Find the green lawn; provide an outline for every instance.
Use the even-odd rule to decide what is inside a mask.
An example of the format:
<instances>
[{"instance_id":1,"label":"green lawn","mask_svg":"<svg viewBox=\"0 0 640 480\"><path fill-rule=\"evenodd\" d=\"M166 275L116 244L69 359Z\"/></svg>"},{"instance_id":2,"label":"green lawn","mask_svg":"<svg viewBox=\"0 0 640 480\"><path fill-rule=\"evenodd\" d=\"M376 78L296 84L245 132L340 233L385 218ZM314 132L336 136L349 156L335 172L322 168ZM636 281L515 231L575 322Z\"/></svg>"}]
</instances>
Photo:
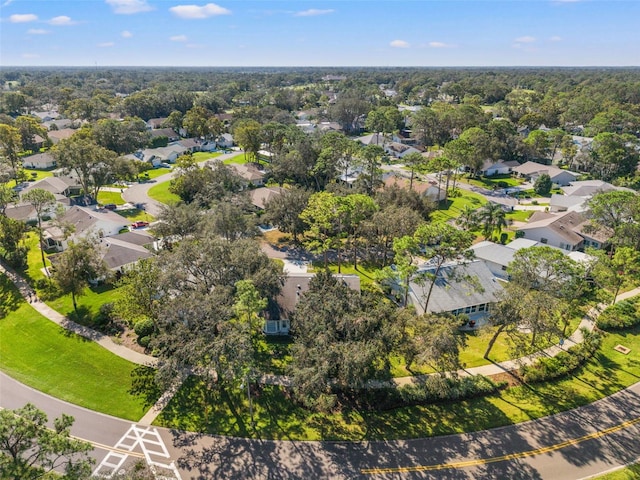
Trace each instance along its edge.
<instances>
[{"instance_id":1,"label":"green lawn","mask_svg":"<svg viewBox=\"0 0 640 480\"><path fill-rule=\"evenodd\" d=\"M573 376L556 381L526 386L512 387L496 395L459 402L406 407L379 412L356 409L348 409L323 415L307 411L293 404L278 387L265 386L254 391L253 400L256 428L251 430L246 392L237 386L227 391L206 387L195 379L185 384L156 421L156 425L218 434L294 440L374 440L424 437L482 430L538 418L593 402L635 383L640 375L640 361L632 355L626 356L612 349L619 343L635 351L640 350L640 326L630 331L606 335L602 348L590 361Z\"/></svg>"},{"instance_id":2,"label":"green lawn","mask_svg":"<svg viewBox=\"0 0 640 480\"><path fill-rule=\"evenodd\" d=\"M636 480L640 478L640 463L637 463L621 469L598 477L594 477L594 480Z\"/></svg>"},{"instance_id":3,"label":"green lawn","mask_svg":"<svg viewBox=\"0 0 640 480\"><path fill-rule=\"evenodd\" d=\"M166 181L158 184L152 187L148 192L149 197L155 200L168 205L176 203L180 201L179 196L174 194L169 191L170 181Z\"/></svg>"},{"instance_id":4,"label":"green lawn","mask_svg":"<svg viewBox=\"0 0 640 480\"><path fill-rule=\"evenodd\" d=\"M506 213L505 218L512 221L526 222L529 218L534 212L533 210L516 210Z\"/></svg>"},{"instance_id":5,"label":"green lawn","mask_svg":"<svg viewBox=\"0 0 640 480\"><path fill-rule=\"evenodd\" d=\"M101 285L96 287L86 288L83 295L77 298L78 309L81 317L76 319L70 295L66 295L53 299L45 300L50 307L64 315L69 316L81 323L91 325L94 318L98 313L99 309L102 304L115 301L119 290L110 286ZM39 280L44 280L46 277L42 269L42 262L37 237L34 233L30 233L25 243L29 248L27 257L28 267L23 273L32 285ZM39 295L43 296L42 291L38 291ZM47 258L47 265L51 264Z\"/></svg>"},{"instance_id":6,"label":"green lawn","mask_svg":"<svg viewBox=\"0 0 640 480\"><path fill-rule=\"evenodd\" d=\"M143 210L135 208L125 210L118 210L117 213L123 216L132 222L140 220L150 222L154 221L154 217L150 214Z\"/></svg>"},{"instance_id":7,"label":"green lawn","mask_svg":"<svg viewBox=\"0 0 640 480\"><path fill-rule=\"evenodd\" d=\"M217 152L196 152L192 155L196 162L202 162L208 160L213 159L221 155L223 153Z\"/></svg>"},{"instance_id":8,"label":"green lawn","mask_svg":"<svg viewBox=\"0 0 640 480\"><path fill-rule=\"evenodd\" d=\"M480 207L488 202L483 196L472 192L461 190L459 196L447 199L446 204L441 203L436 211L431 214L432 220L436 222L444 222L459 217L465 206L470 206L475 209Z\"/></svg>"},{"instance_id":9,"label":"green lawn","mask_svg":"<svg viewBox=\"0 0 640 480\"><path fill-rule=\"evenodd\" d=\"M173 168L155 168L145 171L138 177L142 180L152 180L163 175L170 173L174 169Z\"/></svg>"},{"instance_id":10,"label":"green lawn","mask_svg":"<svg viewBox=\"0 0 640 480\"><path fill-rule=\"evenodd\" d=\"M4 275L0 275L0 293L3 305L8 311L5 317L0 316L0 368L6 373L23 383L50 395L93 410L135 421L140 419L146 411L143 399L130 394L132 374L137 366L114 355L95 343L68 332L43 317L19 296L12 284Z\"/></svg>"},{"instance_id":11,"label":"green lawn","mask_svg":"<svg viewBox=\"0 0 640 480\"><path fill-rule=\"evenodd\" d=\"M52 170L43 170L27 169L23 169L27 176L27 181L33 182L49 177L53 176ZM12 179L2 184L10 188L16 187L15 180Z\"/></svg>"},{"instance_id":12,"label":"green lawn","mask_svg":"<svg viewBox=\"0 0 640 480\"><path fill-rule=\"evenodd\" d=\"M490 177L485 177L473 178L463 177L459 180L465 183L489 189L498 188L512 188L520 185L524 183L522 179L510 176L511 175L498 175Z\"/></svg>"},{"instance_id":13,"label":"green lawn","mask_svg":"<svg viewBox=\"0 0 640 480\"><path fill-rule=\"evenodd\" d=\"M97 199L98 203L102 205L113 203L113 204L120 205L126 203L122 197L121 192L107 191L99 191Z\"/></svg>"}]
</instances>

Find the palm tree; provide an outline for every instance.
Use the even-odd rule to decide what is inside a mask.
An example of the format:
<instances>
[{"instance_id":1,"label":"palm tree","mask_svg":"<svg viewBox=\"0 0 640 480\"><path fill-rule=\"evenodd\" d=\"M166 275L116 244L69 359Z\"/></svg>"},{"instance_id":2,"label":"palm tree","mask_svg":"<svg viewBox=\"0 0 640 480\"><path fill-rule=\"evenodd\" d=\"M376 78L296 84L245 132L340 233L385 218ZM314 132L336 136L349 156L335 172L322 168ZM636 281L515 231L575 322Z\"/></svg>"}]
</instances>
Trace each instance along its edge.
<instances>
[{"instance_id":1,"label":"palm tree","mask_svg":"<svg viewBox=\"0 0 640 480\"><path fill-rule=\"evenodd\" d=\"M478 216L479 221L482 227L482 231L486 240L492 237L494 233L500 234L503 228L507 226L507 223L504 210L500 204L493 203L489 202L479 209Z\"/></svg>"},{"instance_id":2,"label":"palm tree","mask_svg":"<svg viewBox=\"0 0 640 480\"><path fill-rule=\"evenodd\" d=\"M456 225L457 225L464 229L469 231L474 230L478 227L478 211L469 205L465 205L461 212L459 216L455 221Z\"/></svg>"}]
</instances>

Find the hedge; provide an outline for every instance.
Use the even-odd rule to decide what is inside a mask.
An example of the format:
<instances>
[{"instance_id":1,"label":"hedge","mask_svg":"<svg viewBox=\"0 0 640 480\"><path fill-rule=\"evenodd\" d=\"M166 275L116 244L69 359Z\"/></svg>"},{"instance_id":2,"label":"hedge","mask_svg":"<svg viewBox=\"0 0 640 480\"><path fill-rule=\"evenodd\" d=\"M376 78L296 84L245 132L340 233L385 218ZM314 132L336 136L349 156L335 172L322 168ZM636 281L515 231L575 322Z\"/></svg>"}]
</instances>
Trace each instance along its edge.
<instances>
[{"instance_id":1,"label":"hedge","mask_svg":"<svg viewBox=\"0 0 640 480\"><path fill-rule=\"evenodd\" d=\"M578 368L598 350L602 342L602 333L595 331L589 331L583 328L583 342L557 354L555 357L542 357L532 364L521 367L519 373L525 383L533 383L540 382L557 378L567 375Z\"/></svg>"},{"instance_id":2,"label":"hedge","mask_svg":"<svg viewBox=\"0 0 640 480\"><path fill-rule=\"evenodd\" d=\"M622 301L608 307L600 314L596 322L598 327L603 330L613 330L629 328L640 324L640 297L633 297L633 298Z\"/></svg>"}]
</instances>

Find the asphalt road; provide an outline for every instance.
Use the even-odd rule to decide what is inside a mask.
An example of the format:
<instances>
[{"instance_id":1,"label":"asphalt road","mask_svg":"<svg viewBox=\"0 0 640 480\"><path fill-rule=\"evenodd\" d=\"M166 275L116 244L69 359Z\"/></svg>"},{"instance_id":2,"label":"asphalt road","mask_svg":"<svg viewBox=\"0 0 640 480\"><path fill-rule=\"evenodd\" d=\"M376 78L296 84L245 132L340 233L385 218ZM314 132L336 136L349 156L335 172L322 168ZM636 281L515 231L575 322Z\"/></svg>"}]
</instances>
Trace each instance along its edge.
<instances>
[{"instance_id":1,"label":"asphalt road","mask_svg":"<svg viewBox=\"0 0 640 480\"><path fill-rule=\"evenodd\" d=\"M379 442L301 442L254 440L220 437L158 429L172 460L176 462L182 479L419 479L533 479L564 480L580 479L630 462L640 457L640 382L632 387L591 405L539 420L482 432L414 440ZM101 414L57 400L27 387L0 373L0 407L16 409L29 401L46 412L51 420L64 412L75 417L72 435L112 448L132 426L130 422ZM98 447L94 453L99 465L110 450ZM496 415L487 403L486 410L469 412L473 416ZM141 449L137 448L133 454L140 456Z\"/></svg>"},{"instance_id":2,"label":"asphalt road","mask_svg":"<svg viewBox=\"0 0 640 480\"><path fill-rule=\"evenodd\" d=\"M158 184L172 179L174 175L174 171L169 171L167 174L159 176L154 179L144 183L135 184L124 190L123 195L122 195L125 201L132 204L140 204L144 206L146 212L156 217L160 214L162 205L163 204L148 197L148 193L149 189ZM227 159L232 158L242 153L236 152L224 154L215 157L215 160L223 161ZM204 160L202 163L210 160Z\"/></svg>"}]
</instances>

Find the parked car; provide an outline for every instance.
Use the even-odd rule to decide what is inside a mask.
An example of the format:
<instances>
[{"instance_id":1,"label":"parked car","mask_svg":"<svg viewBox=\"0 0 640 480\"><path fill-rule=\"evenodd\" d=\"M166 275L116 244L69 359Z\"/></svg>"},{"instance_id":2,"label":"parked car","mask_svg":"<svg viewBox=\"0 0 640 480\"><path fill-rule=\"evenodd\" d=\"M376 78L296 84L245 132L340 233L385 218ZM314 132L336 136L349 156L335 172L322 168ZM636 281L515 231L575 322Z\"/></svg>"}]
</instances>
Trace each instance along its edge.
<instances>
[{"instance_id":1,"label":"parked car","mask_svg":"<svg viewBox=\"0 0 640 480\"><path fill-rule=\"evenodd\" d=\"M102 207L105 209L113 211L116 210L117 206L117 205L113 203L108 203L110 204L106 204Z\"/></svg>"},{"instance_id":2,"label":"parked car","mask_svg":"<svg viewBox=\"0 0 640 480\"><path fill-rule=\"evenodd\" d=\"M147 227L149 224L149 222L143 221L137 221L133 223L132 226L134 229L139 228Z\"/></svg>"}]
</instances>

